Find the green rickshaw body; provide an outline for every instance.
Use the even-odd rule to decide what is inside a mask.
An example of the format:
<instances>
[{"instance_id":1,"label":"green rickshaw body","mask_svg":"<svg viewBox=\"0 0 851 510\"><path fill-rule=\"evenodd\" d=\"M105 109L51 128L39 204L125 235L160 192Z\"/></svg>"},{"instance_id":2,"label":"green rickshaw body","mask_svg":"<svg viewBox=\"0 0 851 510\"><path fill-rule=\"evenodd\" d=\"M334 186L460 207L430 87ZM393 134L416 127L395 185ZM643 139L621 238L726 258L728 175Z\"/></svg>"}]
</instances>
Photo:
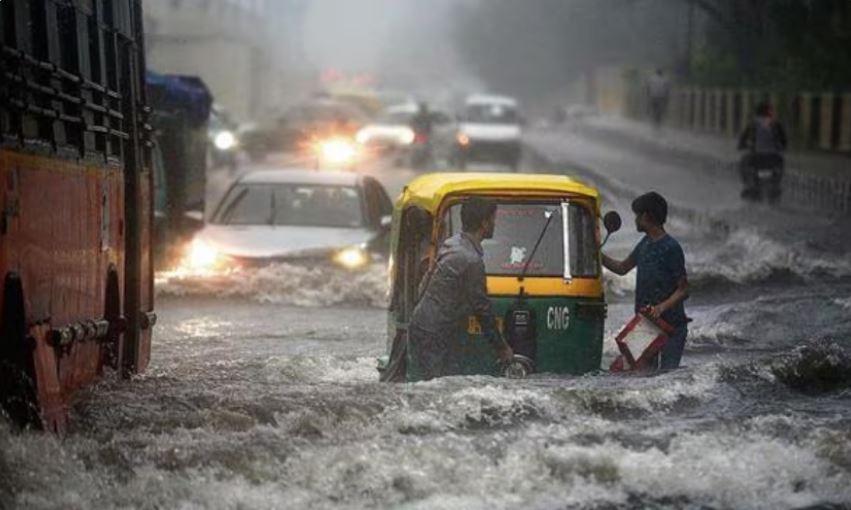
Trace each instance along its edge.
<instances>
[{"instance_id":1,"label":"green rickshaw body","mask_svg":"<svg viewBox=\"0 0 851 510\"><path fill-rule=\"evenodd\" d=\"M558 297L526 298L526 308L532 312L536 337L536 371L542 373L567 374L582 374L598 370L601 365L604 315L600 313L605 307L602 300L594 301L582 298ZM458 339L457 346L460 352L462 375L486 374L491 375L501 375L499 365L495 362L494 351L484 338L475 318L470 318L466 336ZM492 297L495 312L500 319L497 326L504 332L505 316L516 305L517 297Z\"/></svg>"},{"instance_id":2,"label":"green rickshaw body","mask_svg":"<svg viewBox=\"0 0 851 510\"><path fill-rule=\"evenodd\" d=\"M536 373L582 374L600 370L606 309L599 250L599 196L595 190L564 176L510 174L442 173L422 176L408 185L397 202L393 217L390 270L392 299L389 313L388 358L379 368L383 381L417 381L423 379L407 348L407 326L418 298L418 285L434 259L438 245L458 230L460 202L473 195L493 197L497 202L497 234L494 240L484 242L487 284L499 328L517 353L533 358ZM450 344L460 365L457 370L464 375L502 375L493 347L486 343L476 317L470 317L458 328L465 334ZM542 241L537 252L532 248L539 235Z\"/></svg>"}]
</instances>

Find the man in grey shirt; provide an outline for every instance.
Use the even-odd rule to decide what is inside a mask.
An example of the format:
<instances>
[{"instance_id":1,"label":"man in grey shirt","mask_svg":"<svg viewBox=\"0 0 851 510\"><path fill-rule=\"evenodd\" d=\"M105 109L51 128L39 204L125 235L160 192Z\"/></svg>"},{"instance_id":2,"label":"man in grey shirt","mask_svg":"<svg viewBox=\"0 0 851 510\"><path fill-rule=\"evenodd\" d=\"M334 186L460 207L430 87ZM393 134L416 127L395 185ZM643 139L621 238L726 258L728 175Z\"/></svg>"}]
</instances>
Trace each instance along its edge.
<instances>
[{"instance_id":1,"label":"man in grey shirt","mask_svg":"<svg viewBox=\"0 0 851 510\"><path fill-rule=\"evenodd\" d=\"M484 338L495 348L498 358L503 361L512 360L513 352L497 329L495 317L486 287L486 278L481 241L493 237L497 205L494 201L477 197L465 201L461 207L462 232L447 239L440 248L432 269L423 281L422 296L413 313L409 328L408 344L414 371L422 380L461 373L460 361L454 358L458 350L452 347L466 334L467 318L472 315L478 317Z\"/></svg>"}]
</instances>

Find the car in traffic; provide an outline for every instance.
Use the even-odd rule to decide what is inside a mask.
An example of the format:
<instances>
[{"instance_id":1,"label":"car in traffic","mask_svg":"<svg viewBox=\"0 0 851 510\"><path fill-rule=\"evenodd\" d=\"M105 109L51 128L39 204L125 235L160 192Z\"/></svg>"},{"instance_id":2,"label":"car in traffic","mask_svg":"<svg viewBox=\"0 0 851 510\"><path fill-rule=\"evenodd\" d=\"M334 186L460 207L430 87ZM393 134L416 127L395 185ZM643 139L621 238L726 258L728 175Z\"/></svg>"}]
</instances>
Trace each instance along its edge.
<instances>
[{"instance_id":1,"label":"car in traffic","mask_svg":"<svg viewBox=\"0 0 851 510\"><path fill-rule=\"evenodd\" d=\"M440 153L435 147L443 145L451 138L449 134L451 123L451 117L442 111L434 109L429 109L432 126L431 138L416 133L412 127L414 118L417 114L420 107L418 103L412 102L407 102L388 107L373 120L360 129L356 135L356 141L371 152L395 155L397 166L409 164L413 167L425 166L417 164L417 160L425 159L429 164L433 158L433 152Z\"/></svg>"},{"instance_id":2,"label":"car in traffic","mask_svg":"<svg viewBox=\"0 0 851 510\"><path fill-rule=\"evenodd\" d=\"M494 95L474 95L467 98L463 111L459 116L453 151L452 164L463 170L470 162L479 162L503 164L515 170L519 167L522 156L522 129L523 121L517 101L510 97Z\"/></svg>"},{"instance_id":3,"label":"car in traffic","mask_svg":"<svg viewBox=\"0 0 851 510\"><path fill-rule=\"evenodd\" d=\"M412 120L417 111L417 105L412 103L405 103L389 107L359 130L356 135L357 142L368 147L380 150L398 150L410 145L415 142L415 134L411 126Z\"/></svg>"},{"instance_id":4,"label":"car in traffic","mask_svg":"<svg viewBox=\"0 0 851 510\"><path fill-rule=\"evenodd\" d=\"M196 235L187 249L180 267L190 274L216 274L278 262L300 263L310 265L326 264L352 270L364 268L375 258L380 258L387 250L386 242L391 222L392 204L383 186L374 178L350 172L271 168L251 171L236 179L217 206L210 220Z\"/></svg>"}]
</instances>

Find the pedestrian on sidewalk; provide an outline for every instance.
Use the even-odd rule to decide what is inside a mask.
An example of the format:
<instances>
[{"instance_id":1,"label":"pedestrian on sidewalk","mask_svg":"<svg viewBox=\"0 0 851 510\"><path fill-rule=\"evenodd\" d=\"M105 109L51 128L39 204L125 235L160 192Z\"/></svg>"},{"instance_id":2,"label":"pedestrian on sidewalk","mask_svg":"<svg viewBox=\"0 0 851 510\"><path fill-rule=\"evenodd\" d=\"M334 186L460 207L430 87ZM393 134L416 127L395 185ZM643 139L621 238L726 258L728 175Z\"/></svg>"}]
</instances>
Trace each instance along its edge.
<instances>
[{"instance_id":1,"label":"pedestrian on sidewalk","mask_svg":"<svg viewBox=\"0 0 851 510\"><path fill-rule=\"evenodd\" d=\"M741 195L745 198L754 198L759 196L759 171L764 170L772 170L770 197L773 201L779 198L785 163L783 155L787 147L788 142L785 130L781 122L776 119L772 105L766 101L758 104L755 111L755 117L744 129L739 138L738 149L750 151L743 155L740 161L740 173L744 187Z\"/></svg>"},{"instance_id":2,"label":"pedestrian on sidewalk","mask_svg":"<svg viewBox=\"0 0 851 510\"><path fill-rule=\"evenodd\" d=\"M637 198L632 204L637 231L646 234L625 260L617 260L602 254L603 265L612 272L622 276L637 268L635 299L635 313L649 308L651 318L660 318L672 326L674 330L661 352L656 366L664 370L679 368L688 332L684 301L690 296L683 250L678 242L664 230L668 207L665 199L657 192L649 192Z\"/></svg>"},{"instance_id":3,"label":"pedestrian on sidewalk","mask_svg":"<svg viewBox=\"0 0 851 510\"><path fill-rule=\"evenodd\" d=\"M660 130L666 113L670 95L670 83L663 70L660 68L648 79L647 88L651 119L657 131Z\"/></svg>"}]
</instances>

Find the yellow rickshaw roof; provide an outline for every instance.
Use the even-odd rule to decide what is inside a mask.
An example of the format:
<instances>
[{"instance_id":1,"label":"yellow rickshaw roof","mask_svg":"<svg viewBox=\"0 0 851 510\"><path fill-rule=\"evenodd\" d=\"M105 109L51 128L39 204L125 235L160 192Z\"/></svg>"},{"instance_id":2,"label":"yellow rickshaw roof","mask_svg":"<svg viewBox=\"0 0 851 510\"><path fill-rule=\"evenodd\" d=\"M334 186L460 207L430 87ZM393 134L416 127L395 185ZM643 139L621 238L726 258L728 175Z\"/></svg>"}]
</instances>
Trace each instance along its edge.
<instances>
[{"instance_id":1,"label":"yellow rickshaw roof","mask_svg":"<svg viewBox=\"0 0 851 510\"><path fill-rule=\"evenodd\" d=\"M598 191L564 175L472 172L454 173L449 172L423 175L411 181L405 188L396 204L397 208L403 208L413 204L431 213L435 214L446 196L457 193L474 193L521 192L549 192L570 194L584 196L597 200L599 196Z\"/></svg>"}]
</instances>

